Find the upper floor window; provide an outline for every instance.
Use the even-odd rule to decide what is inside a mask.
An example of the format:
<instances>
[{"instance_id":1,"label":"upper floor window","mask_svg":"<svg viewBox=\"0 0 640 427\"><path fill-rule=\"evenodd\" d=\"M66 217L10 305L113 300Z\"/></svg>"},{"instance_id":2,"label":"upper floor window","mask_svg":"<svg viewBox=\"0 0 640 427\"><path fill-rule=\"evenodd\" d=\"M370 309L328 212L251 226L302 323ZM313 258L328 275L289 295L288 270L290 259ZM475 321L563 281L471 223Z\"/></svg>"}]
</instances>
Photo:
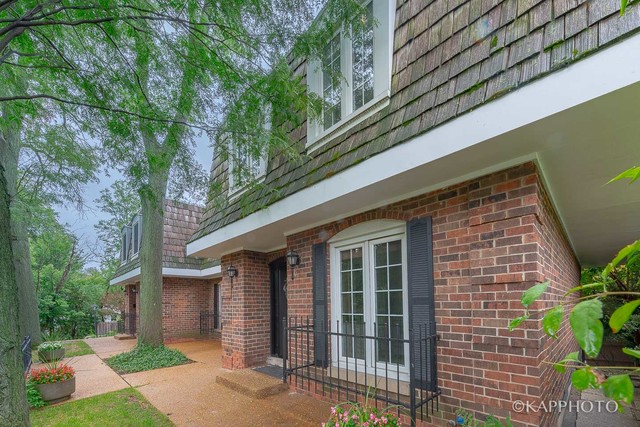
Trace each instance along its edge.
<instances>
[{"instance_id":1,"label":"upper floor window","mask_svg":"<svg viewBox=\"0 0 640 427\"><path fill-rule=\"evenodd\" d=\"M131 227L127 225L122 228L121 239L121 261L124 262L128 261L131 239Z\"/></svg>"},{"instance_id":2,"label":"upper floor window","mask_svg":"<svg viewBox=\"0 0 640 427\"><path fill-rule=\"evenodd\" d=\"M123 263L137 256L139 253L141 245L142 220L142 216L138 214L132 219L130 223L122 228L121 237L121 251L120 258Z\"/></svg>"},{"instance_id":3,"label":"upper floor window","mask_svg":"<svg viewBox=\"0 0 640 427\"><path fill-rule=\"evenodd\" d=\"M236 144L232 143L230 148L231 152L229 158L229 185L230 193L237 193L246 188L247 184L252 180L258 179L264 176L266 172L266 161L264 156L252 147L245 145Z\"/></svg>"},{"instance_id":4,"label":"upper floor window","mask_svg":"<svg viewBox=\"0 0 640 427\"><path fill-rule=\"evenodd\" d=\"M134 219L132 223L132 239L131 252L132 256L138 255L140 249L141 239L141 215L137 215Z\"/></svg>"},{"instance_id":5,"label":"upper floor window","mask_svg":"<svg viewBox=\"0 0 640 427\"><path fill-rule=\"evenodd\" d=\"M325 103L320 121L308 121L307 147L314 148L321 145L331 135L336 135L345 131L388 103L390 89L392 52L394 3L386 0L371 0L363 5L362 25L352 29L340 29L328 43L320 60L310 61L308 69L308 89L319 95Z\"/></svg>"}]
</instances>

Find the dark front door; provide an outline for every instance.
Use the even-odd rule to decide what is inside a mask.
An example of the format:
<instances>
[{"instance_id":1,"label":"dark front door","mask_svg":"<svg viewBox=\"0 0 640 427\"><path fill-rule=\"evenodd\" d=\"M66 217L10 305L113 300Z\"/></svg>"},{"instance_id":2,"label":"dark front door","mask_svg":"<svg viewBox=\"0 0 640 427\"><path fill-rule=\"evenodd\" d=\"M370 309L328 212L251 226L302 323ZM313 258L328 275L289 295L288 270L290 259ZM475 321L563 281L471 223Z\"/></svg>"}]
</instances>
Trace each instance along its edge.
<instances>
[{"instance_id":1,"label":"dark front door","mask_svg":"<svg viewBox=\"0 0 640 427\"><path fill-rule=\"evenodd\" d=\"M280 258L270 264L271 282L271 352L274 356L283 357L284 348L282 343L283 331L283 319L287 316L286 279L286 263L285 258Z\"/></svg>"}]
</instances>

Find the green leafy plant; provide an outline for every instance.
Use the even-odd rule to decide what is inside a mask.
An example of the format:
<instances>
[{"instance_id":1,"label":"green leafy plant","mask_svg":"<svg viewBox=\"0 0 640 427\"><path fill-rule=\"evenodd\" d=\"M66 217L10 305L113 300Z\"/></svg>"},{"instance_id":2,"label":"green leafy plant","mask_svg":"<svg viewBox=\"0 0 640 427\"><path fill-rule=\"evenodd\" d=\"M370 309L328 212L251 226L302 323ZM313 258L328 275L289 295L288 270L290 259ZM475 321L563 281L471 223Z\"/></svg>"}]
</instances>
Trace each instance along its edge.
<instances>
[{"instance_id":1,"label":"green leafy plant","mask_svg":"<svg viewBox=\"0 0 640 427\"><path fill-rule=\"evenodd\" d=\"M592 276L593 282L582 285L569 290L562 297L557 305L549 309L541 310L544 314L542 321L544 332L552 338L557 338L557 334L563 318L565 308L575 301L567 298L579 292L583 293L571 310L569 316L570 327L574 337L586 355L591 358L597 357L600 352L605 334L605 325L609 328L612 334L616 334L625 329L627 324L634 322L634 313L640 305L640 291L633 289L622 283L616 273L623 269L631 271L640 269L640 240L636 240L619 251L612 261L605 266L600 273ZM634 395L634 388L628 373L608 376L604 375L603 370L608 368L627 369L633 372L640 372L640 368L632 367L601 367L597 369L579 360L579 352L572 352L553 365L557 371L564 373L568 367L574 369L571 375L571 381L576 390L584 390L591 387L601 389L604 395L618 403L632 403ZM535 285L523 293L521 302L525 309L524 315L512 320L508 329L513 330L531 315L528 307L546 291L549 281ZM640 167L633 167L612 179L609 183L627 179L632 183L640 179ZM625 297L627 302L619 303L605 320L604 301ZM622 352L640 360L640 349L627 347Z\"/></svg>"},{"instance_id":2,"label":"green leafy plant","mask_svg":"<svg viewBox=\"0 0 640 427\"><path fill-rule=\"evenodd\" d=\"M107 364L119 373L130 373L180 365L191 362L186 356L178 350L172 349L162 346L159 347L139 344L132 350L128 352L119 354L105 360Z\"/></svg>"},{"instance_id":3,"label":"green leafy plant","mask_svg":"<svg viewBox=\"0 0 640 427\"><path fill-rule=\"evenodd\" d=\"M44 342L38 346L38 351L42 352L58 350L63 348L63 343L59 341L46 341L48 342Z\"/></svg>"},{"instance_id":4,"label":"green leafy plant","mask_svg":"<svg viewBox=\"0 0 640 427\"><path fill-rule=\"evenodd\" d=\"M492 415L488 415L485 421L477 420L474 415L470 412L459 408L456 412L456 423L464 427L513 427L509 417L507 417L503 424L499 419Z\"/></svg>"},{"instance_id":5,"label":"green leafy plant","mask_svg":"<svg viewBox=\"0 0 640 427\"><path fill-rule=\"evenodd\" d=\"M42 398L41 394L36 385L29 377L26 381L27 399L30 408L34 408L35 409L40 408L46 405L46 402Z\"/></svg>"}]
</instances>

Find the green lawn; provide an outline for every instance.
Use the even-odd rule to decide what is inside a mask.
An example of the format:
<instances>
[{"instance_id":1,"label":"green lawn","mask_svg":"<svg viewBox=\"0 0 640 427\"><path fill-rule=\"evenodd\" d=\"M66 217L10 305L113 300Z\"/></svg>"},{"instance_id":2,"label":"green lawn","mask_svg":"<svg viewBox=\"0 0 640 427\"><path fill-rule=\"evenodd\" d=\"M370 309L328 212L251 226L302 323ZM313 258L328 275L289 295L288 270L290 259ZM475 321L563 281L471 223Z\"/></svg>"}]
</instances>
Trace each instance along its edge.
<instances>
[{"instance_id":1,"label":"green lawn","mask_svg":"<svg viewBox=\"0 0 640 427\"><path fill-rule=\"evenodd\" d=\"M168 418L153 406L136 390L131 388L79 400L60 405L30 411L31 426L72 427L98 426L103 427L156 426L170 426L174 425Z\"/></svg>"},{"instance_id":2,"label":"green lawn","mask_svg":"<svg viewBox=\"0 0 640 427\"><path fill-rule=\"evenodd\" d=\"M89 345L82 340L69 340L67 341L63 341L63 346L65 349L65 358L74 357L90 354L94 354L94 352ZM33 361L34 363L39 361L37 349L34 349L32 353Z\"/></svg>"}]
</instances>

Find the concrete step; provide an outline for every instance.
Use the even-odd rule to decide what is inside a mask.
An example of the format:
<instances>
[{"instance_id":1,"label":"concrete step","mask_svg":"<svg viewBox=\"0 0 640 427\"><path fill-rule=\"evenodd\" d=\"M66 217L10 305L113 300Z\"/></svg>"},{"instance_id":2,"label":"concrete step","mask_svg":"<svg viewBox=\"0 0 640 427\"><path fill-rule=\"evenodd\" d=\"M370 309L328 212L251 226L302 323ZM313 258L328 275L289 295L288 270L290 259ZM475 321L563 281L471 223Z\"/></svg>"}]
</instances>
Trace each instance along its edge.
<instances>
[{"instance_id":1,"label":"concrete step","mask_svg":"<svg viewBox=\"0 0 640 427\"><path fill-rule=\"evenodd\" d=\"M126 334L117 334L113 337L117 340L126 340L135 339L135 337L134 335Z\"/></svg>"},{"instance_id":2,"label":"concrete step","mask_svg":"<svg viewBox=\"0 0 640 427\"><path fill-rule=\"evenodd\" d=\"M233 390L256 399L261 399L284 392L288 389L288 385L281 380L250 369L243 369L222 374L217 376L216 382Z\"/></svg>"}]
</instances>

